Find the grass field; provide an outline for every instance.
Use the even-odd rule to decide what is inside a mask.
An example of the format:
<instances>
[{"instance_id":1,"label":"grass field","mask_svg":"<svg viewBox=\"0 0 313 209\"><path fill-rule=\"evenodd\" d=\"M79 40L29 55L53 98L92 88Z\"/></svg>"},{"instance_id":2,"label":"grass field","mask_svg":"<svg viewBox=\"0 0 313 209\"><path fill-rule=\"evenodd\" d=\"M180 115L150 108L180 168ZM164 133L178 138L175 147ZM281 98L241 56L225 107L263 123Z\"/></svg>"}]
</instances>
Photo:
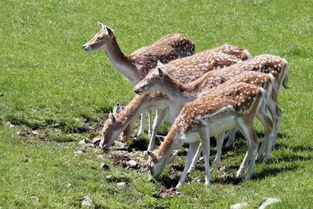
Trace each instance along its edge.
<instances>
[{"instance_id":1,"label":"grass field","mask_svg":"<svg viewBox=\"0 0 313 209\"><path fill-rule=\"evenodd\" d=\"M55 1L33 0L26 1L10 0L1 0L0 5L0 143L0 208L80 208L83 196L90 196L97 208L229 208L232 204L244 201L249 203L249 208L256 208L268 197L278 197L283 201L273 205L269 208L313 208L313 179L313 121L312 117L313 89L311 82L313 78L313 0L279 0L273 1L267 0L175 1L101 0L90 1L74 0ZM117 102L126 104L133 96L132 85L112 68L104 52L84 52L81 47L98 30L97 21L101 21L115 30L119 44L124 52L129 53L140 47L153 42L168 33L179 32L186 35L195 42L198 51L213 47L226 42L246 48L254 55L265 53L280 55L289 61L289 89L282 91L279 100L284 113L276 149L272 155L272 163L257 163L254 179L237 184L220 182L218 172L213 171L213 185L206 187L202 183L193 182L182 187L179 196L158 199L153 196L164 181L151 182L144 173L111 166L111 170L105 172L101 167L102 163L110 164L109 159L96 157L101 153L77 144L82 139L92 139L97 133L97 129L112 107ZM243 156L244 144L235 151L228 151L222 162L228 168L238 166ZM117 189L116 182L106 181L108 175L126 180L127 184L125 189ZM203 171L198 170L193 173L194 177L204 178ZM79 149L83 149L83 155L77 156L73 153ZM170 171L169 167L164 174L164 180Z\"/></svg>"}]
</instances>

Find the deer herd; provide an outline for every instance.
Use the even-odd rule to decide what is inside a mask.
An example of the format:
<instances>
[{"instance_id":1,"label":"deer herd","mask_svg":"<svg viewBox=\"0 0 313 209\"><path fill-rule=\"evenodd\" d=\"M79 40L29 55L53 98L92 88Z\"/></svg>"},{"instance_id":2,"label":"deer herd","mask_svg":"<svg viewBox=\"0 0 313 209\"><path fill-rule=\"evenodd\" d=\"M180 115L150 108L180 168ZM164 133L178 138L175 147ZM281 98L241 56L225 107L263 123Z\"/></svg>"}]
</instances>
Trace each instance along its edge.
<instances>
[{"instance_id":1,"label":"deer herd","mask_svg":"<svg viewBox=\"0 0 313 209\"><path fill-rule=\"evenodd\" d=\"M214 162L216 170L221 167L222 148L224 143L224 139L229 138L225 146L230 147L234 144L236 131L240 131L247 141L247 151L237 173L237 177L241 177L247 169L245 178L249 179L253 175L256 159L263 157L265 161L269 160L271 151L274 147L281 118L281 110L278 105L278 97L281 86L287 89L288 74L287 61L280 57L266 54L252 57L248 51L239 47L226 44L195 54L195 45L185 36L181 34L170 34L151 45L142 48L126 56L119 47L113 30L99 22L100 30L90 41L83 45L85 51L104 50L114 68L125 76L134 86L135 96L126 107L117 104L104 122L101 132L102 136L98 146L105 150L109 149L115 139L121 136L127 141L138 117L140 119L138 135L144 133L145 117L148 116L148 133L150 140L147 150L149 158L146 165L154 179L160 176L166 165L172 161L180 148L185 144L189 144L184 170L176 187L181 186L197 162L201 153L204 159L205 167L205 184L209 185L211 180L209 159L210 153L210 137L214 136L216 140L216 156ZM171 128L159 147L155 149L156 132L169 112ZM254 118L260 121L264 129L264 138L260 144L253 127ZM152 110L156 110L153 124L152 122Z\"/></svg>"}]
</instances>

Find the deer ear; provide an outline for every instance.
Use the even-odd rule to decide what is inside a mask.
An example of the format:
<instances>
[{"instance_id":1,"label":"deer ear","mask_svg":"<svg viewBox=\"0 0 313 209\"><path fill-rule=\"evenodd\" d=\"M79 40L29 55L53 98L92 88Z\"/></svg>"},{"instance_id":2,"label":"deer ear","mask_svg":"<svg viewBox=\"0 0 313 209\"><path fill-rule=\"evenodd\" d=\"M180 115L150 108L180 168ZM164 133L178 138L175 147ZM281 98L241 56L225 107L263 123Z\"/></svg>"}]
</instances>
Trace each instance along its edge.
<instances>
[{"instance_id":1,"label":"deer ear","mask_svg":"<svg viewBox=\"0 0 313 209\"><path fill-rule=\"evenodd\" d=\"M156 161L157 160L157 156L153 153L155 152L149 151L147 151L147 154L151 157L153 161Z\"/></svg>"},{"instance_id":2,"label":"deer ear","mask_svg":"<svg viewBox=\"0 0 313 209\"><path fill-rule=\"evenodd\" d=\"M109 28L110 27L105 26L106 30L108 34L108 35L112 37L114 34L114 33L113 29Z\"/></svg>"},{"instance_id":3,"label":"deer ear","mask_svg":"<svg viewBox=\"0 0 313 209\"><path fill-rule=\"evenodd\" d=\"M105 29L105 25L100 22L98 22L98 24L100 28L101 29Z\"/></svg>"},{"instance_id":4,"label":"deer ear","mask_svg":"<svg viewBox=\"0 0 313 209\"><path fill-rule=\"evenodd\" d=\"M157 68L159 77L163 77L164 75L164 73L162 69L158 67Z\"/></svg>"},{"instance_id":5,"label":"deer ear","mask_svg":"<svg viewBox=\"0 0 313 209\"><path fill-rule=\"evenodd\" d=\"M113 113L110 112L109 115L109 119L113 122L117 121L116 120L116 119Z\"/></svg>"},{"instance_id":6,"label":"deer ear","mask_svg":"<svg viewBox=\"0 0 313 209\"><path fill-rule=\"evenodd\" d=\"M165 65L159 60L157 62L157 67L163 69L165 69Z\"/></svg>"}]
</instances>

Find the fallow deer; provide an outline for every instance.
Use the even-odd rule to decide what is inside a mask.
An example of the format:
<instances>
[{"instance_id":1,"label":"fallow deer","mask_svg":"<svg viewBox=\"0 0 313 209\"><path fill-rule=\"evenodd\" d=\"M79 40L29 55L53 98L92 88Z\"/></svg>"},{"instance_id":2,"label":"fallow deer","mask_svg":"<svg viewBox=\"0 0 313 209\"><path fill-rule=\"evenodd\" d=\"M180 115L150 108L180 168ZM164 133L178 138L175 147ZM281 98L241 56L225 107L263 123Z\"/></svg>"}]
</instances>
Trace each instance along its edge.
<instances>
[{"instance_id":1,"label":"fallow deer","mask_svg":"<svg viewBox=\"0 0 313 209\"><path fill-rule=\"evenodd\" d=\"M192 56L173 61L165 65L169 73L178 80L183 83L187 83L193 81L198 78L206 72L215 69L220 68L234 64L241 61L233 56L222 53L216 52L212 52L211 49L203 52L196 54ZM151 100L149 94L146 100L142 99L138 100L136 96L128 106L131 109L139 108L137 102L147 103L155 100ZM107 149L111 145L107 145L106 143L115 140L115 136L103 134L103 137L101 145ZM157 125L153 127L150 141L150 145L148 150L154 146L154 138L157 130L153 130L156 128L157 129L161 122L155 120L153 124ZM171 122L174 122L175 118L179 112L179 108L174 104L172 104L170 110ZM158 107L156 102L156 107L160 113L157 113L158 116L157 119L162 121L165 114L166 108L162 110L162 109ZM108 124L115 123L109 119L104 123L103 130L108 131L112 131L107 128ZM115 126L124 130L125 127L121 127L120 124ZM194 66L199 66L196 68L192 67ZM129 125L127 124L123 124L124 126ZM170 104L170 101L166 102ZM161 107L165 107L162 104ZM125 111L128 111L128 107ZM135 120L132 117L131 120ZM134 105L134 107L130 106ZM145 105L141 104L143 106ZM147 109L144 110L147 111Z\"/></svg>"},{"instance_id":2,"label":"fallow deer","mask_svg":"<svg viewBox=\"0 0 313 209\"><path fill-rule=\"evenodd\" d=\"M134 84L137 84L140 80L144 78L148 71L156 66L158 60L167 63L172 60L192 55L195 50L195 45L185 36L181 34L172 34L168 35L151 45L142 48L134 52L130 55L125 55L121 50L116 40L114 31L110 28L101 23L98 23L100 27L100 31L95 34L93 38L83 45L83 49L87 51L100 50L105 50L107 55L115 69L124 75L128 80ZM142 114L138 136L144 132L144 118ZM148 125L149 134L151 131L151 112L148 113L149 119Z\"/></svg>"},{"instance_id":3,"label":"fallow deer","mask_svg":"<svg viewBox=\"0 0 313 209\"><path fill-rule=\"evenodd\" d=\"M249 163L249 170L246 176L246 179L250 178L253 174L258 145L257 138L253 128L253 119L261 108L265 109L266 101L264 90L257 86L244 83L237 83L227 87L217 88L212 96L212 92L206 92L202 94L195 100L186 104L182 109L164 140L158 149L153 152L147 151L150 156L148 162L148 166L154 179L160 176L166 165L171 159L171 155L173 151L178 149L185 143L190 143L186 159L185 166L177 187L184 183L188 171L200 143L204 157L205 163L205 184L208 185L211 179L209 162L210 148L210 136L217 136L223 133L224 131L238 127L247 140L248 150L237 172L237 177L240 177Z\"/></svg>"},{"instance_id":4,"label":"fallow deer","mask_svg":"<svg viewBox=\"0 0 313 209\"><path fill-rule=\"evenodd\" d=\"M266 73L271 73L275 78L275 82L278 89L282 84L286 85L287 75L287 63L285 59L271 55L261 55L251 59L221 69L208 72L198 79L188 84L183 84L170 75L167 71L166 66L162 65L162 64L148 74L135 88L135 92L138 94L146 93L155 91L159 91L165 94L174 102L181 105L181 106L187 102L195 99L199 93L208 89L215 87L241 73L247 71L254 71ZM276 137L280 115L280 109L277 105L277 98L278 92L273 90L270 98L269 96L269 107L272 114L275 125L275 137Z\"/></svg>"}]
</instances>

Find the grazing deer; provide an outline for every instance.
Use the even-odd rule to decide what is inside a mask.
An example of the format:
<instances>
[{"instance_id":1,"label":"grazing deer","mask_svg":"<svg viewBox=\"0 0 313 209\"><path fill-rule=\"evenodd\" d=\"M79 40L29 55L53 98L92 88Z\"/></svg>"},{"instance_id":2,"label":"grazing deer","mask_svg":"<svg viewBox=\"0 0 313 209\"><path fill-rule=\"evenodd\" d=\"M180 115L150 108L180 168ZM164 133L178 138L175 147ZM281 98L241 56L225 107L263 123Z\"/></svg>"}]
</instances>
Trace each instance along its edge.
<instances>
[{"instance_id":1,"label":"grazing deer","mask_svg":"<svg viewBox=\"0 0 313 209\"><path fill-rule=\"evenodd\" d=\"M229 77L225 76L214 76L208 77L206 74L194 82L186 85L180 83L169 77L162 69L158 68L158 72L145 81L146 78L136 86L136 93L144 92L149 93L150 91L159 90L169 97L172 102L179 106L178 110L187 102L195 100L201 92L210 91L208 90L215 92L215 87L224 88L235 83L243 82L255 85L265 89L267 101L273 103L271 99L272 93L276 91L273 75L250 71L245 71L235 74ZM270 108L270 114L262 109L261 113L257 115L257 117L265 128L265 134L263 142L259 150L259 157L263 154L266 148L264 160L270 159L270 153L271 149L269 145L273 143L274 132L274 125L272 119L274 116L274 111L277 109L271 110ZM220 168L221 162L221 155L223 142L222 140L218 140L216 159L215 157L216 168ZM272 106L276 106L275 102ZM200 79L202 82L198 82ZM200 84L202 88L199 88ZM161 89L157 88L161 86Z\"/></svg>"},{"instance_id":2,"label":"grazing deer","mask_svg":"<svg viewBox=\"0 0 313 209\"><path fill-rule=\"evenodd\" d=\"M250 178L253 174L258 145L258 141L253 128L253 120L260 109L265 108L266 104L265 94L263 89L254 85L243 83L237 83L227 87L217 88L213 94L210 92L205 92L195 100L186 104L182 109L164 140L158 149L152 152L148 151L150 157L148 161L148 166L154 179L160 176L167 163L171 160L171 155L173 151L178 149L185 143L190 143L185 165L184 170L177 186L178 187L184 183L187 174L200 142L205 162L205 184L208 185L211 179L209 161L210 149L210 136L218 136L227 130L238 127L247 140L248 150L237 172L237 177L240 177L249 163L249 170L246 176L246 179Z\"/></svg>"},{"instance_id":3,"label":"grazing deer","mask_svg":"<svg viewBox=\"0 0 313 209\"><path fill-rule=\"evenodd\" d=\"M93 38L83 45L83 49L86 51L101 50L105 50L107 55L115 69L116 69L125 76L128 80L134 84L137 84L140 80L144 78L148 71L156 66L158 60L167 63L172 60L192 55L195 50L195 45L185 36L181 34L172 34L168 35L151 45L142 48L134 52L130 55L125 55L121 50L116 40L114 31L110 28L101 23L98 23L100 27L100 31L95 34ZM141 135L144 131L144 118L142 114L138 135ZM151 133L151 112L148 113L149 121L148 132Z\"/></svg>"},{"instance_id":4,"label":"grazing deer","mask_svg":"<svg viewBox=\"0 0 313 209\"><path fill-rule=\"evenodd\" d=\"M282 84L286 85L287 73L287 63L285 59L271 55L261 55L246 61L237 63L219 70L215 70L208 72L198 79L188 84L183 84L170 75L167 71L167 67L161 64L154 70L149 73L141 82L137 84L134 90L137 94L141 94L155 91L159 91L165 94L174 102L181 105L181 106L187 102L194 100L200 92L201 92L214 87L224 82L245 71L254 71L266 73L271 73L275 78L275 82L278 89ZM272 114L275 125L275 138L278 130L278 124L280 116L280 109L277 105L277 99L278 91L271 91L271 95L269 98L269 107Z\"/></svg>"},{"instance_id":5,"label":"grazing deer","mask_svg":"<svg viewBox=\"0 0 313 209\"><path fill-rule=\"evenodd\" d=\"M157 109L157 113L156 118L154 122L152 132L152 136L149 145L148 150L152 150L155 144L154 139L156 134L155 130L156 131L163 119L165 114L165 111L168 107L173 109L173 105L169 99L165 96L159 93L149 93L151 94L136 95L132 100L126 107L116 114L110 113L108 119L104 121L104 124L101 132L102 134L102 138L99 146L104 149L108 149L114 141L122 132L126 130L127 127L132 128L132 125L138 116L144 112L150 109Z\"/></svg>"},{"instance_id":6,"label":"grazing deer","mask_svg":"<svg viewBox=\"0 0 313 209\"><path fill-rule=\"evenodd\" d=\"M213 50L209 50L196 54L192 56L173 61L165 65L167 68L169 73L176 79L183 83L191 82L198 78L206 72L215 69L234 64L241 61L233 56L218 52L214 52L214 48ZM155 121L158 120L162 120L165 114L166 108L162 105L160 106L165 108L163 109L157 106L158 103L154 104L160 113L158 113L153 125L150 143L148 150L152 149L154 145L154 138L161 121ZM138 99L136 96L128 106L131 109L139 108L139 105L135 105L139 102L146 103L155 100L150 100L150 97L148 93L147 98L149 99ZM110 145L106 143L110 141L114 142L115 138L110 135L103 134L103 139L100 147L108 149ZM176 104L171 104L170 110L171 122L175 122L174 121L179 112L179 109ZM108 130L107 125L108 127L109 122L105 122L102 130ZM197 68L193 68L193 64L199 67ZM135 113L131 116L137 116ZM128 108L124 110L128 112ZM135 120L132 117L131 120ZM122 125L128 125L127 123ZM130 119L128 115L128 119ZM170 103L170 101L167 102ZM144 106L144 104L141 105ZM134 107L131 106L134 105Z\"/></svg>"}]
</instances>

